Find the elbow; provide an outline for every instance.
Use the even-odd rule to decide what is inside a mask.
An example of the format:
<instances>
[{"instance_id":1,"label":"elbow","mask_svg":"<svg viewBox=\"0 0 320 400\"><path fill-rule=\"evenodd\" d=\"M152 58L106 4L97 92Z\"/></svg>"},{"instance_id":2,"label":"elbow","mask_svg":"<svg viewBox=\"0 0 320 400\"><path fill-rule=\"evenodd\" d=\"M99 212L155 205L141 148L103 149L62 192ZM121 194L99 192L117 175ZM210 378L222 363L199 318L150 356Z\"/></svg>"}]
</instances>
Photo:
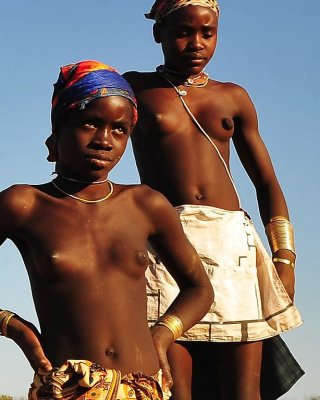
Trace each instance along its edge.
<instances>
[{"instance_id":1,"label":"elbow","mask_svg":"<svg viewBox=\"0 0 320 400\"><path fill-rule=\"evenodd\" d=\"M206 286L206 307L207 311L205 312L208 312L214 300L214 291L212 286L209 281L209 285Z\"/></svg>"}]
</instances>

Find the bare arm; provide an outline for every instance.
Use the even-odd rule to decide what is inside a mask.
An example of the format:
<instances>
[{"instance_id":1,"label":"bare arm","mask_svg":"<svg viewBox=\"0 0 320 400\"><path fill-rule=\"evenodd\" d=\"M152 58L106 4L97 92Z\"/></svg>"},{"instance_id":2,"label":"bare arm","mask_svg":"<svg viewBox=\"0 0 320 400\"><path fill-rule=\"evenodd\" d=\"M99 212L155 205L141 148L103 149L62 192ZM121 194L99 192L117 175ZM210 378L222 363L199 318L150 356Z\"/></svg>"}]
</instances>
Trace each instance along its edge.
<instances>
[{"instance_id":1,"label":"bare arm","mask_svg":"<svg viewBox=\"0 0 320 400\"><path fill-rule=\"evenodd\" d=\"M243 88L238 87L235 94L237 103L239 107L238 113L235 119L235 132L233 138L234 144L240 159L250 178L255 186L260 213L264 225L266 225L271 217L278 216L289 218L287 206L284 196L274 170L270 156L259 134L257 117L255 109L248 95ZM293 268L279 263L275 264L278 273L292 301L294 297L294 288L295 280ZM284 250L279 250L274 256L288 259L294 262L294 256L290 251Z\"/></svg>"},{"instance_id":2,"label":"bare arm","mask_svg":"<svg viewBox=\"0 0 320 400\"><path fill-rule=\"evenodd\" d=\"M35 370L41 368L47 371L51 370L51 365L44 353L40 341L40 334L34 325L29 322L24 320L16 315L10 319L7 329L7 337L13 340L21 349L24 353L33 369ZM20 188L12 187L0 193L0 246L8 238L14 238L22 225L28 213L28 206L26 209L26 204L30 205L26 198L23 197L23 192Z\"/></svg>"},{"instance_id":3,"label":"bare arm","mask_svg":"<svg viewBox=\"0 0 320 400\"><path fill-rule=\"evenodd\" d=\"M177 212L171 205L164 196L152 190L148 198L149 204L153 203L151 216L154 228L154 232L150 238L150 242L179 287L180 293L170 307L168 312L175 314L182 320L185 330L189 329L199 321L206 313L210 307L213 301L213 294L212 287L198 255L194 248L187 239L183 231Z\"/></svg>"},{"instance_id":4,"label":"bare arm","mask_svg":"<svg viewBox=\"0 0 320 400\"><path fill-rule=\"evenodd\" d=\"M180 290L179 294L169 308L166 313L174 314L182 321L185 331L189 329L199 321L208 311L213 301L213 292L212 287L197 253L184 234L177 212L171 205L164 196L153 190L146 188L148 194L144 196L143 207L148 213L151 220L153 232L149 238L154 249L160 257L164 264L175 280ZM155 325L151 329L154 342L164 374L165 380L169 381L169 387L172 383L169 367L166 356L166 352L168 348L173 341L173 335L166 327Z\"/></svg>"}]
</instances>

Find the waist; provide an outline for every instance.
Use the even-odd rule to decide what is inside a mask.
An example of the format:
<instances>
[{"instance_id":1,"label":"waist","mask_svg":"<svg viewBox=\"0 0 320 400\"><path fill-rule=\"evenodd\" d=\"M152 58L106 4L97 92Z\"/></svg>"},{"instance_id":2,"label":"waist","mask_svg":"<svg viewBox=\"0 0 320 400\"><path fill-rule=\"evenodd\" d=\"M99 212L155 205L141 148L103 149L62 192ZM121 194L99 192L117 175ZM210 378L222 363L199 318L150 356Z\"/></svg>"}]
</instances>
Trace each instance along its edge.
<instances>
[{"instance_id":1,"label":"waist","mask_svg":"<svg viewBox=\"0 0 320 400\"><path fill-rule=\"evenodd\" d=\"M159 363L152 339L148 327L142 331L131 326L123 326L123 331L118 335L114 334L110 335L107 329L96 329L93 325L91 329L86 329L67 335L60 333L54 337L45 336L42 341L45 353L52 365L59 366L67 359L87 359L91 360L105 368L117 369L123 373L127 373L131 371L142 371L147 374L151 374L155 371L159 369Z\"/></svg>"},{"instance_id":2,"label":"waist","mask_svg":"<svg viewBox=\"0 0 320 400\"><path fill-rule=\"evenodd\" d=\"M231 210L213 206L209 205L195 204L180 204L182 205L175 206L175 208L180 215L185 215L192 214L200 212L205 213L210 213L220 215L237 215L241 216L246 217L250 219L249 215L242 209L239 208L235 210Z\"/></svg>"},{"instance_id":3,"label":"waist","mask_svg":"<svg viewBox=\"0 0 320 400\"><path fill-rule=\"evenodd\" d=\"M240 207L240 201L234 187L232 186L230 182L224 183L217 182L197 183L193 184L189 181L179 181L175 180L172 182L158 182L153 184L149 182L147 184L164 195L170 202L173 206L177 206L181 204L189 204L209 206L225 209L234 210L238 210Z\"/></svg>"}]
</instances>

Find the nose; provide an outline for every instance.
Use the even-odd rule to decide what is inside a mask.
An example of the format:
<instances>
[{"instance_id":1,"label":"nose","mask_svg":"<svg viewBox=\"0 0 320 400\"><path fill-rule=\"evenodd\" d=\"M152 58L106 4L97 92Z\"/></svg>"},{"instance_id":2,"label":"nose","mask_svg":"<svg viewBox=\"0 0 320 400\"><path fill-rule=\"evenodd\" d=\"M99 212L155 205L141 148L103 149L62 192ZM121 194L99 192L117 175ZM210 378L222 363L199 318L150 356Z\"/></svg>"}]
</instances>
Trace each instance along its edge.
<instances>
[{"instance_id":1,"label":"nose","mask_svg":"<svg viewBox=\"0 0 320 400\"><path fill-rule=\"evenodd\" d=\"M202 35L198 33L196 33L190 37L189 45L189 49L193 51L198 51L203 50L204 47L202 41Z\"/></svg>"},{"instance_id":2,"label":"nose","mask_svg":"<svg viewBox=\"0 0 320 400\"><path fill-rule=\"evenodd\" d=\"M109 150L109 151L113 149L112 137L111 133L108 129L107 127L101 127L101 128L97 130L93 139L93 143L95 147L95 148L103 150Z\"/></svg>"}]
</instances>

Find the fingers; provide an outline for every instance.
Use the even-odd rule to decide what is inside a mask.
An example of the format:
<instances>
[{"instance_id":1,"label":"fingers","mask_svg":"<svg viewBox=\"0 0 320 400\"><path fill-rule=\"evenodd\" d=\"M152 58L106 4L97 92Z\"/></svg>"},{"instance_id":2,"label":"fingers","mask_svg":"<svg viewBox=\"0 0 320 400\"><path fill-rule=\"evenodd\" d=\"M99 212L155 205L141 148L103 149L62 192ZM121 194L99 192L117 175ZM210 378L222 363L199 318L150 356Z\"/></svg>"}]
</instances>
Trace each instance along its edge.
<instances>
[{"instance_id":1,"label":"fingers","mask_svg":"<svg viewBox=\"0 0 320 400\"><path fill-rule=\"evenodd\" d=\"M49 372L52 370L52 366L50 362L45 355L43 351L42 347L39 342L37 343L31 343L27 340L23 348L22 349L28 359L30 364L35 371L41 370L45 372Z\"/></svg>"},{"instance_id":2,"label":"fingers","mask_svg":"<svg viewBox=\"0 0 320 400\"><path fill-rule=\"evenodd\" d=\"M161 367L163 375L162 378L162 387L164 392L166 392L170 391L170 390L173 385L173 381L172 376L170 370L171 369L164 366Z\"/></svg>"},{"instance_id":3,"label":"fingers","mask_svg":"<svg viewBox=\"0 0 320 400\"><path fill-rule=\"evenodd\" d=\"M158 354L159 364L162 371L162 387L164 392L168 392L173 385L173 379L172 377L170 368L167 357L166 352L159 349Z\"/></svg>"}]
</instances>

